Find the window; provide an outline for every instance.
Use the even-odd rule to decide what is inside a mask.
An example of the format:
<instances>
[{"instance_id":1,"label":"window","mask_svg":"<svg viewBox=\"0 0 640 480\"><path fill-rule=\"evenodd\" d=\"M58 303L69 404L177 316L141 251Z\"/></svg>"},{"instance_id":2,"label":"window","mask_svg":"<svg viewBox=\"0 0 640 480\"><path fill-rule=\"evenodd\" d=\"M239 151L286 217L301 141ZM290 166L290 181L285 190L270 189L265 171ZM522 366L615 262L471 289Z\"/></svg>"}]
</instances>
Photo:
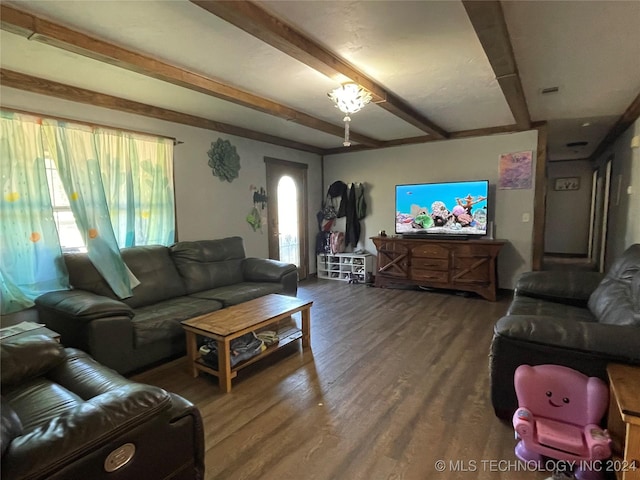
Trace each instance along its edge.
<instances>
[{"instance_id":1,"label":"window","mask_svg":"<svg viewBox=\"0 0 640 480\"><path fill-rule=\"evenodd\" d=\"M86 253L93 264L118 298L132 296L130 274L118 250L125 247L153 244L171 245L175 237L175 223L173 177L173 143L171 139L106 129L0 110L0 170L2 177L0 236L0 312L4 315L33 305L33 300L45 292L69 288L68 280L60 261L60 250ZM118 225L117 236L113 226Z\"/></svg>"},{"instance_id":2,"label":"window","mask_svg":"<svg viewBox=\"0 0 640 480\"><path fill-rule=\"evenodd\" d=\"M57 228L60 245L63 251L68 252L86 252L86 247L83 240L70 207L69 200L63 186L54 162L49 156L45 154L45 165L47 178L53 211L54 220Z\"/></svg>"}]
</instances>

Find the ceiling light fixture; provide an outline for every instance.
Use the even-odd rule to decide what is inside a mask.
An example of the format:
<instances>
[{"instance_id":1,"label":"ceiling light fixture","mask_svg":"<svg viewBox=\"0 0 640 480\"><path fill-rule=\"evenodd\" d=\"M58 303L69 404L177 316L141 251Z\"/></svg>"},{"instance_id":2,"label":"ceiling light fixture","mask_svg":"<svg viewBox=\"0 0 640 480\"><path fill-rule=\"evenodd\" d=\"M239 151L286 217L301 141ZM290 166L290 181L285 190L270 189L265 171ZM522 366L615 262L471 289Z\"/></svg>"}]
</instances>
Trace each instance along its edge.
<instances>
[{"instance_id":1,"label":"ceiling light fixture","mask_svg":"<svg viewBox=\"0 0 640 480\"><path fill-rule=\"evenodd\" d=\"M346 148L351 145L349 138L349 123L351 119L349 115L353 114L359 111L367 104L371 101L372 97L371 93L355 83L345 83L327 94L330 99L334 102L336 107L346 115L343 119L345 123L345 139L343 144Z\"/></svg>"}]
</instances>

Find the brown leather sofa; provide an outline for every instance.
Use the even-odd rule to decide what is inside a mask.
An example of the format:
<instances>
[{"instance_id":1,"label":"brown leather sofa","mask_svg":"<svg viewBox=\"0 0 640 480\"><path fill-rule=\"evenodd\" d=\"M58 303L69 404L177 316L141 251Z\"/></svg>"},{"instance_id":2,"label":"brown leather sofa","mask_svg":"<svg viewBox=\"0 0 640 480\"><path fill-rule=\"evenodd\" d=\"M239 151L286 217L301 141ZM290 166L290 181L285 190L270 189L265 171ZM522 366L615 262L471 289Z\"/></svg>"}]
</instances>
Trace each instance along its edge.
<instances>
[{"instance_id":1,"label":"brown leather sofa","mask_svg":"<svg viewBox=\"0 0 640 480\"><path fill-rule=\"evenodd\" d=\"M1 418L2 480L74 480L78 479L105 480L163 479L168 480L199 480L204 478L204 437L201 417L197 409L185 399L160 388L130 381L96 362L82 351L65 348L49 337L33 335L14 341L4 340L0 346L1 358Z\"/></svg>"},{"instance_id":2,"label":"brown leather sofa","mask_svg":"<svg viewBox=\"0 0 640 480\"><path fill-rule=\"evenodd\" d=\"M143 246L122 249L121 253L126 265L140 282L130 298L119 300L84 253L64 254L72 290L50 292L35 299L40 321L61 335L61 341L65 346L77 348L87 352L100 363L125 374L183 355L186 349L185 336L180 321L273 293L295 296L297 292L297 270L295 265L267 259L246 257L241 237L230 237L222 239L187 242L179 242L170 247L160 246Z\"/></svg>"},{"instance_id":3,"label":"brown leather sofa","mask_svg":"<svg viewBox=\"0 0 640 480\"><path fill-rule=\"evenodd\" d=\"M564 271L542 271L525 273L517 281L513 299L506 315L495 323L490 355L491 398L496 415L501 418L510 419L517 407L513 376L518 365L558 364L577 370L589 376L595 376L607 381L606 367L608 363L618 363L640 365L640 243L629 247L614 263L605 276L594 272Z\"/></svg>"}]
</instances>

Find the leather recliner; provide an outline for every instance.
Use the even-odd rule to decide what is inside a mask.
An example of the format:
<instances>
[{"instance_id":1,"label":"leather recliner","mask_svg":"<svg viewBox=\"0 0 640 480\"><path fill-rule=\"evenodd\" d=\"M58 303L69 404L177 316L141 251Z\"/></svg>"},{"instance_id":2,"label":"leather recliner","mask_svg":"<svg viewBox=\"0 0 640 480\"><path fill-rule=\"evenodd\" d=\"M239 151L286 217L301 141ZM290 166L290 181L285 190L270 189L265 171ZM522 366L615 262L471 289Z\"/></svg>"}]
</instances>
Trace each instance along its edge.
<instances>
[{"instance_id":1,"label":"leather recliner","mask_svg":"<svg viewBox=\"0 0 640 480\"><path fill-rule=\"evenodd\" d=\"M204 434L199 411L187 400L160 388L131 381L98 363L82 351L66 348L47 336L32 335L15 341L5 341L0 345L2 398L1 415L2 480L73 480L77 479L106 480L160 479L167 480L199 480L204 478Z\"/></svg>"},{"instance_id":2,"label":"leather recliner","mask_svg":"<svg viewBox=\"0 0 640 480\"><path fill-rule=\"evenodd\" d=\"M610 363L640 365L640 243L629 247L614 263L605 276L594 272L564 271L540 271L524 273L517 281L513 299L506 315L496 322L490 352L490 375L492 403L497 416L509 420L518 406L514 385L514 372L519 365L555 364L571 368L589 376L607 381L606 367Z\"/></svg>"}]
</instances>

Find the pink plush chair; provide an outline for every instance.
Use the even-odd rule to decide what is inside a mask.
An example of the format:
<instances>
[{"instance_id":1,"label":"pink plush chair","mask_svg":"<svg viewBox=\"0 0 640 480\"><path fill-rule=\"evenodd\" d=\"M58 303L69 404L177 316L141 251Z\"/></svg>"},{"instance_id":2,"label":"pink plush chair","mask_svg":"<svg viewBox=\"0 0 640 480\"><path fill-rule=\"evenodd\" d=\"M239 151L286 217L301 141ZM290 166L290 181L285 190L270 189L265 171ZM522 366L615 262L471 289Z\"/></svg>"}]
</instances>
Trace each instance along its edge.
<instances>
[{"instance_id":1,"label":"pink plush chair","mask_svg":"<svg viewBox=\"0 0 640 480\"><path fill-rule=\"evenodd\" d=\"M513 425L520 441L515 450L517 457L526 462L536 462L543 467L549 463L543 461L543 457L567 461L574 469L575 478L581 480L594 480L603 478L599 465L605 465L595 461L607 459L611 455L609 434L598 425L606 411L608 406L608 387L603 381L595 377L590 377L567 367L556 365L540 365L536 366L522 365L516 369L514 378L515 388L519 406L513 417Z\"/></svg>"}]
</instances>

